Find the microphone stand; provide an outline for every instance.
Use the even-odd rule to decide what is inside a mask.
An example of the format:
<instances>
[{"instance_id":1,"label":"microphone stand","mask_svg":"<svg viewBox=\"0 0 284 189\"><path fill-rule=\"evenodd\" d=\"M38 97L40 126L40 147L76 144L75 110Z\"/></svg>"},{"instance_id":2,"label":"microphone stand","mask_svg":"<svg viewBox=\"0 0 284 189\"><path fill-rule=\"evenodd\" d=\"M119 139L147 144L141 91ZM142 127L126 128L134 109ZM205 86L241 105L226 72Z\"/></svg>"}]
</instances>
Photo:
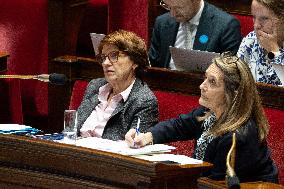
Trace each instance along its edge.
<instances>
[{"instance_id":1,"label":"microphone stand","mask_svg":"<svg viewBox=\"0 0 284 189\"><path fill-rule=\"evenodd\" d=\"M45 82L49 82L49 75L47 74L43 74L39 75L0 75L0 79L33 79Z\"/></svg>"},{"instance_id":2,"label":"microphone stand","mask_svg":"<svg viewBox=\"0 0 284 189\"><path fill-rule=\"evenodd\" d=\"M226 180L227 185L229 189L240 189L240 183L239 179L236 175L235 171L234 170L235 164L236 146L236 133L233 133L232 138L232 144L230 149L227 155L226 162L227 169Z\"/></svg>"}]
</instances>

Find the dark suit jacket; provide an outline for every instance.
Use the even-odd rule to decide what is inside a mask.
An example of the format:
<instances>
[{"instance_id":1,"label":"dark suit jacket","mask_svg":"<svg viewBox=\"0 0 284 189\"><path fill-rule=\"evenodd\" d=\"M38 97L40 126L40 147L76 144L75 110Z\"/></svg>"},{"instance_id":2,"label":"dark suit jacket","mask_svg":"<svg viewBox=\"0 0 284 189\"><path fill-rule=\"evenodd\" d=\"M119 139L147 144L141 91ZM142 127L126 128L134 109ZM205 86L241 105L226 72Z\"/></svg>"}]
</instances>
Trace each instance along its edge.
<instances>
[{"instance_id":1,"label":"dark suit jacket","mask_svg":"<svg viewBox=\"0 0 284 189\"><path fill-rule=\"evenodd\" d=\"M241 41L240 23L237 19L212 5L206 2L205 3L204 7L197 30L195 39L193 49L220 53L226 51L231 51L235 53L237 52ZM174 46L178 30L179 24L168 12L156 18L154 28L152 33L151 44L149 51L149 58L152 66L157 67L163 67L168 68L171 56L170 57L169 46ZM201 35L206 35L209 39L207 43L200 43L199 39Z\"/></svg>"},{"instance_id":2,"label":"dark suit jacket","mask_svg":"<svg viewBox=\"0 0 284 189\"><path fill-rule=\"evenodd\" d=\"M241 182L256 181L278 182L278 170L270 157L270 151L267 146L266 141L260 144L258 141L258 127L252 119L236 131L236 158L235 171ZM187 114L181 114L178 118L158 123L151 130L153 137L154 143L164 143L181 140L199 139L203 132L202 123L197 121L196 117L204 116L205 108L201 107ZM231 146L232 142L232 133L230 132L215 138L208 145L205 152L204 161L206 161L214 164L214 167L208 172L203 175L208 176L214 179L219 179L224 180L226 173L226 157Z\"/></svg>"},{"instance_id":3,"label":"dark suit jacket","mask_svg":"<svg viewBox=\"0 0 284 189\"><path fill-rule=\"evenodd\" d=\"M152 92L147 85L137 78L129 95L126 101L121 100L108 121L103 131L102 138L105 138L113 140L124 140L124 136L130 128L136 128L138 117L140 117L141 122L139 127L141 132L146 132L151 127L158 122L158 105L157 100L155 96ZM77 121L78 135L83 124L90 115L94 109L99 103L98 96L99 88L108 82L103 78L97 79L91 80L87 87L84 97L78 109L78 123Z\"/></svg>"}]
</instances>

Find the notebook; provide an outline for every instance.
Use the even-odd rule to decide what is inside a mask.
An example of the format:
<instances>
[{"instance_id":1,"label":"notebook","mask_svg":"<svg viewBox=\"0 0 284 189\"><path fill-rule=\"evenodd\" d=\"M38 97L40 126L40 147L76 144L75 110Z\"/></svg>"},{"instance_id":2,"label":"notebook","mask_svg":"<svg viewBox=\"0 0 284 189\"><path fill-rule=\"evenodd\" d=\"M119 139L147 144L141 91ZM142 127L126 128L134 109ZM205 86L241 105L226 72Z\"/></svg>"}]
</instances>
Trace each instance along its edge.
<instances>
[{"instance_id":1,"label":"notebook","mask_svg":"<svg viewBox=\"0 0 284 189\"><path fill-rule=\"evenodd\" d=\"M284 65L273 63L271 63L271 64L275 71L282 84L282 85L279 86L284 87Z\"/></svg>"},{"instance_id":2,"label":"notebook","mask_svg":"<svg viewBox=\"0 0 284 189\"><path fill-rule=\"evenodd\" d=\"M170 52L177 70L181 71L200 72L205 72L206 70L212 62L212 59L221 55L218 53L205 51L195 50L186 49L173 47L170 46Z\"/></svg>"}]
</instances>

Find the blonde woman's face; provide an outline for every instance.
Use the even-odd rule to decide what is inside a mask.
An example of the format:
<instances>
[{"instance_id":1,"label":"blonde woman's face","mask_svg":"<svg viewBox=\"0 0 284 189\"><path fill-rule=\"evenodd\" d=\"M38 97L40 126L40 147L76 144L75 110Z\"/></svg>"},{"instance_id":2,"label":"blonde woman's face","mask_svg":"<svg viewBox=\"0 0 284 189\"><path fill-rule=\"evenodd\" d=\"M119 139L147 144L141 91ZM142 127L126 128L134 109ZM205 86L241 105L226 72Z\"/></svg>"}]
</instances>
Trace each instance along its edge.
<instances>
[{"instance_id":1,"label":"blonde woman's face","mask_svg":"<svg viewBox=\"0 0 284 189\"><path fill-rule=\"evenodd\" d=\"M225 92L224 75L222 71L214 64L211 64L207 70L206 69L205 77L203 82L200 86L201 91L201 95L199 99L199 104L203 106L208 108L215 113L217 117L224 112L226 104L225 99Z\"/></svg>"}]
</instances>

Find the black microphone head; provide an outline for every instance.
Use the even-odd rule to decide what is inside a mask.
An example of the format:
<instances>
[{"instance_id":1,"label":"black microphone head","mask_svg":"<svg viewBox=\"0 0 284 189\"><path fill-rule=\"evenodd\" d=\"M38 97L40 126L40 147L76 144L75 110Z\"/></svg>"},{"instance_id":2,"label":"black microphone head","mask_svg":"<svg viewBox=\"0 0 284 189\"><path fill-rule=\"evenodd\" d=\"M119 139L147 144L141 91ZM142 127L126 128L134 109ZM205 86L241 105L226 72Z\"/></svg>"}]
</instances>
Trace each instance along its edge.
<instances>
[{"instance_id":1,"label":"black microphone head","mask_svg":"<svg viewBox=\"0 0 284 189\"><path fill-rule=\"evenodd\" d=\"M63 74L53 73L49 75L49 82L56 85L64 85L66 83L67 79L67 77Z\"/></svg>"},{"instance_id":2,"label":"black microphone head","mask_svg":"<svg viewBox=\"0 0 284 189\"><path fill-rule=\"evenodd\" d=\"M227 176L226 180L228 188L231 189L240 189L240 182L238 177L236 176Z\"/></svg>"}]
</instances>

